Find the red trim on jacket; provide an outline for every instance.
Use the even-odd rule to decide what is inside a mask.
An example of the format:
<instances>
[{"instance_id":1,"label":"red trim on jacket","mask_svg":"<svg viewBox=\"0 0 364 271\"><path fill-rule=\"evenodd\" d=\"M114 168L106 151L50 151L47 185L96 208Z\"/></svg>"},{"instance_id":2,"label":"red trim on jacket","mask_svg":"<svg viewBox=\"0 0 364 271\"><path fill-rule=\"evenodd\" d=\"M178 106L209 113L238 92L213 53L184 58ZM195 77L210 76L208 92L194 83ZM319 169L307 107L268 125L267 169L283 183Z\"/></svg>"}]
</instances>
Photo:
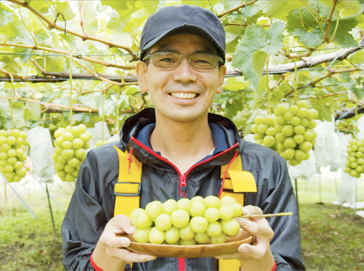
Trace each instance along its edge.
<instances>
[{"instance_id":1,"label":"red trim on jacket","mask_svg":"<svg viewBox=\"0 0 364 271\"><path fill-rule=\"evenodd\" d=\"M275 271L276 269L276 262L274 262L274 265L272 271Z\"/></svg>"},{"instance_id":2,"label":"red trim on jacket","mask_svg":"<svg viewBox=\"0 0 364 271\"><path fill-rule=\"evenodd\" d=\"M104 271L102 269L97 266L93 260L92 255L91 253L90 258L90 262L93 268L97 271Z\"/></svg>"}]
</instances>

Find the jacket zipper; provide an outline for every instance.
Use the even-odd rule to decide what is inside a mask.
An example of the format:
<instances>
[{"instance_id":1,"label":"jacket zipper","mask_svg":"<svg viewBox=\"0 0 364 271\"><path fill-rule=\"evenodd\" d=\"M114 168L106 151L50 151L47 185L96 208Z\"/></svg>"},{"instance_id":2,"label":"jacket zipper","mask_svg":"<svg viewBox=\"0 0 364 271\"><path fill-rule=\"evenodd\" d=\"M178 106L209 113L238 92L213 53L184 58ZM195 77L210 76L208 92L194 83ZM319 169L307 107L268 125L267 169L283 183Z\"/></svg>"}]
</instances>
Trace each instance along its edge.
<instances>
[{"instance_id":1,"label":"jacket zipper","mask_svg":"<svg viewBox=\"0 0 364 271\"><path fill-rule=\"evenodd\" d=\"M168 160L159 155L152 150L141 143L133 137L132 136L131 141L132 141L142 148L146 150L150 153L157 157L161 160L169 164L176 170L179 175L179 195L184 197L185 198L186 197L187 181L186 183L187 176L194 168L211 160L216 157L221 155L229 151L234 148L239 146L239 143L234 144L233 146L215 156L212 157L201 162L196 164L189 169L185 174L182 174L178 168L172 163ZM185 271L186 266L185 259L186 258L178 258L178 263L179 271Z\"/></svg>"}]
</instances>

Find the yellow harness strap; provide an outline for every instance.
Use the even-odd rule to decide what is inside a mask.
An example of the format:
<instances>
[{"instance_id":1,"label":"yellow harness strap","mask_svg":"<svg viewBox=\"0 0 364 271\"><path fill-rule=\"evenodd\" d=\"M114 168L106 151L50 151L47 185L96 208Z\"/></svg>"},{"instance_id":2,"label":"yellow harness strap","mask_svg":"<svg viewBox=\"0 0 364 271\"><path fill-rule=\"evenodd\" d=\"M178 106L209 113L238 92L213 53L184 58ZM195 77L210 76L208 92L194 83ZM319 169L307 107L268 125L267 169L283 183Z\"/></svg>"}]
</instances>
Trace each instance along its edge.
<instances>
[{"instance_id":1,"label":"yellow harness strap","mask_svg":"<svg viewBox=\"0 0 364 271\"><path fill-rule=\"evenodd\" d=\"M118 181L115 185L114 191L115 197L115 203L114 216L121 214L123 214L129 217L131 213L134 209L139 208L139 200L141 187L142 165L133 155L131 164L129 160L129 154L127 151L123 152L121 150L114 146L118 154L119 160L119 174ZM249 171L243 171L241 156L239 154L231 164L226 174L222 193L220 197L229 196L235 198L237 202L244 206L244 192L257 192L254 176ZM239 270L240 266L240 261L236 260L219 260L219 270ZM222 179L225 171L226 171L227 165L221 166L221 177Z\"/></svg>"},{"instance_id":2,"label":"yellow harness strap","mask_svg":"<svg viewBox=\"0 0 364 271\"><path fill-rule=\"evenodd\" d=\"M141 188L141 183L142 165L133 155L131 158L132 162L130 163L129 159L129 155L127 151L123 152L118 148L114 146L118 154L119 160L119 173L118 182L116 183L114 188L115 200L114 216L119 214L123 214L129 217L131 213L134 209L139 208L139 199Z\"/></svg>"},{"instance_id":3,"label":"yellow harness strap","mask_svg":"<svg viewBox=\"0 0 364 271\"><path fill-rule=\"evenodd\" d=\"M242 164L241 155L238 155L233 161L227 171L224 182L223 190L221 194L221 198L226 196L230 196L234 198L238 203L244 206L244 192L257 192L257 189L254 177L251 172L243 171ZM239 270L240 266L240 261L234 259L230 260L219 260L219 270ZM221 168L220 178L224 178L223 177L228 165L223 165Z\"/></svg>"}]
</instances>

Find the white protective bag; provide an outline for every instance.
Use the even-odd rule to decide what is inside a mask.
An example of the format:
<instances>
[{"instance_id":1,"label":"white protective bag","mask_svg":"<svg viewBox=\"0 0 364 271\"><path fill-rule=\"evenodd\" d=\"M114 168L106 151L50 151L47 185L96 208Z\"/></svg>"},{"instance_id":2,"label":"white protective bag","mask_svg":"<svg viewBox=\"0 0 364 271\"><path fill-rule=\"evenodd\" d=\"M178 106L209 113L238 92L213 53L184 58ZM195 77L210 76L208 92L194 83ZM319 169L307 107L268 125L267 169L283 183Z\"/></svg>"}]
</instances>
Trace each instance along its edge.
<instances>
[{"instance_id":1,"label":"white protective bag","mask_svg":"<svg viewBox=\"0 0 364 271\"><path fill-rule=\"evenodd\" d=\"M33 176L40 182L52 182L55 174L54 165L53 161L52 156L54 152L54 147L53 147L50 133L48 129L39 126L32 129L27 132L27 138L29 142L30 150L30 156L32 164L33 170Z\"/></svg>"}]
</instances>

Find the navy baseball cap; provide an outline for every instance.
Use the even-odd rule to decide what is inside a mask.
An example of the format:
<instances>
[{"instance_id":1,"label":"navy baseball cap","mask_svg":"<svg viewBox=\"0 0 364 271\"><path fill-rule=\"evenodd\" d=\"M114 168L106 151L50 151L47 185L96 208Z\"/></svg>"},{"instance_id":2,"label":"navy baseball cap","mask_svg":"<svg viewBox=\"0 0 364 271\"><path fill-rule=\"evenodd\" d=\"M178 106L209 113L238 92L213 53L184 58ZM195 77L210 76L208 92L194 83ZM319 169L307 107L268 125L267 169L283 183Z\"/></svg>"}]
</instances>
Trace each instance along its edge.
<instances>
[{"instance_id":1,"label":"navy baseball cap","mask_svg":"<svg viewBox=\"0 0 364 271\"><path fill-rule=\"evenodd\" d=\"M148 50L165 37L179 33L191 33L202 37L210 41L216 46L219 55L225 63L225 31L218 17L213 13L207 9L202 8L198 6L188 5L181 5L177 6L169 6L159 10L148 18L144 27L142 34L140 46L140 60L144 58L146 50Z\"/></svg>"}]
</instances>

